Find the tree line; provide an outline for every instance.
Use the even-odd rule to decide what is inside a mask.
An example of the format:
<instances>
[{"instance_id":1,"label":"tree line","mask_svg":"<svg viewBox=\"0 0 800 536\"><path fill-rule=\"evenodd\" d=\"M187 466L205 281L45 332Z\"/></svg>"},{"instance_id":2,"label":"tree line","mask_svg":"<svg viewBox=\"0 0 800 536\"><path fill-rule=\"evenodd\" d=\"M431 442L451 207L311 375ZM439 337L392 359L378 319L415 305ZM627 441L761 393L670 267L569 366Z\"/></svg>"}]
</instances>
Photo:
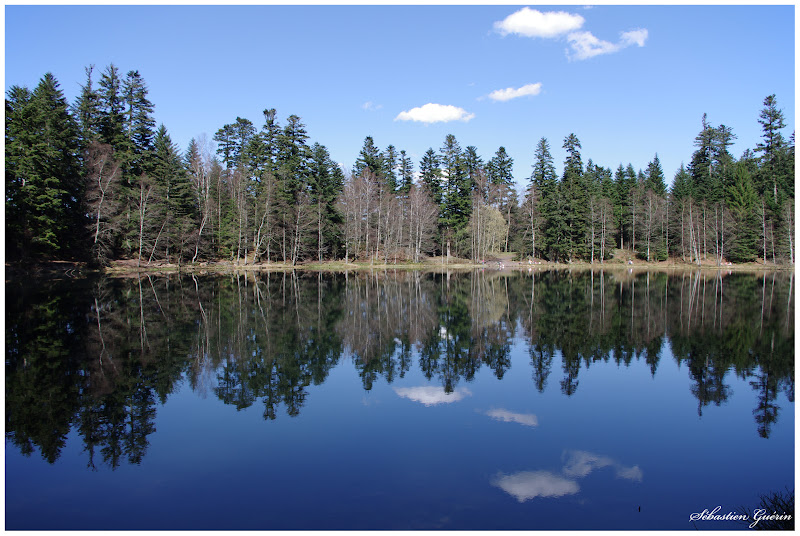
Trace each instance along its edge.
<instances>
[{"instance_id":1,"label":"tree line","mask_svg":"<svg viewBox=\"0 0 800 536\"><path fill-rule=\"evenodd\" d=\"M138 70L123 75L113 63L104 69L95 85L94 66L86 67L86 79L75 102L69 105L52 73L44 76L34 90L14 85L6 93L6 255L11 260L71 259L106 264L117 259L135 259L140 266L163 261L178 264L224 260L242 264L278 262L294 265L311 261L418 262L427 256L460 257L479 262L501 252L516 252L518 257L563 262L603 263L617 252L651 262L675 258L691 264L733 262L794 263L794 135L784 138L785 121L774 94L766 97L758 120L762 130L761 142L737 159L729 152L736 136L727 125L712 126L705 115L688 166L681 165L668 189L657 153L644 171L620 164L616 170L584 160L576 134L565 136L563 174L557 175L549 141L542 137L535 148L533 169L520 200L511 157L502 145L487 162L473 145L463 148L451 133L439 149L429 148L416 165L406 151L389 145L382 151L368 135L351 170L333 161L325 145L311 141L301 117L290 114L282 125L274 108L264 110L260 128L241 116L217 130L211 140L199 135L182 151L172 141L165 125L156 126L146 83Z\"/></svg>"}]
</instances>

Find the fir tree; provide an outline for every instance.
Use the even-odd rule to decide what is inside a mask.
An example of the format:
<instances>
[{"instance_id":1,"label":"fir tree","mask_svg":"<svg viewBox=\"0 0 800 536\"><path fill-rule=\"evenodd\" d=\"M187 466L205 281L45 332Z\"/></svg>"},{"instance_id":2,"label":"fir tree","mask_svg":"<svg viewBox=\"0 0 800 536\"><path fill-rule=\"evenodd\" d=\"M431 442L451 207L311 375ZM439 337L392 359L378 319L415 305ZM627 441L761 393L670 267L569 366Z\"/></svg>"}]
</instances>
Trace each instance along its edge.
<instances>
[{"instance_id":1,"label":"fir tree","mask_svg":"<svg viewBox=\"0 0 800 536\"><path fill-rule=\"evenodd\" d=\"M395 147L393 145L389 145L381 155L381 159L384 167L382 171L389 190L393 192L397 190L398 186L397 174L398 162L398 154Z\"/></svg>"},{"instance_id":2,"label":"fir tree","mask_svg":"<svg viewBox=\"0 0 800 536\"><path fill-rule=\"evenodd\" d=\"M586 252L584 237L588 226L588 205L589 191L585 180L583 167L580 153L581 145L578 139L574 134L570 134L565 139L563 147L567 153L564 165L564 171L560 187L564 196L565 223L568 230L565 239L565 248L564 252L569 260L576 256L585 258Z\"/></svg>"},{"instance_id":3,"label":"fir tree","mask_svg":"<svg viewBox=\"0 0 800 536\"><path fill-rule=\"evenodd\" d=\"M555 260L562 249L564 240L564 219L559 209L561 204L556 172L549 146L548 140L543 137L538 142L535 153L535 160L531 177L531 187L535 188L539 194L538 205L538 211L543 221L541 235L538 246L548 259ZM537 255L534 250L533 255Z\"/></svg>"},{"instance_id":4,"label":"fir tree","mask_svg":"<svg viewBox=\"0 0 800 536\"><path fill-rule=\"evenodd\" d=\"M179 262L184 258L188 237L192 229L196 228L197 206L193 190L189 177L183 164L177 147L172 141L163 123L157 130L154 141L151 175L158 191L158 198L164 205L164 227L163 231L166 248L165 249L167 258L174 254Z\"/></svg>"},{"instance_id":5,"label":"fir tree","mask_svg":"<svg viewBox=\"0 0 800 536\"><path fill-rule=\"evenodd\" d=\"M82 187L78 155L79 151L78 128L69 112L68 104L56 80L51 73L46 73L33 92L13 85L7 93L6 108L6 178L7 252L12 257L35 257L44 258L59 255L69 256L83 246L79 240L83 235L84 223L81 209Z\"/></svg>"},{"instance_id":6,"label":"fir tree","mask_svg":"<svg viewBox=\"0 0 800 536\"><path fill-rule=\"evenodd\" d=\"M407 195L410 190L413 183L413 162L410 157L408 157L405 150L400 150L399 169L399 190L403 195Z\"/></svg>"},{"instance_id":7,"label":"fir tree","mask_svg":"<svg viewBox=\"0 0 800 536\"><path fill-rule=\"evenodd\" d=\"M420 180L426 187L437 207L441 207L443 198L443 192L441 176L441 170L439 166L439 158L433 149L429 148L424 154L420 162Z\"/></svg>"},{"instance_id":8,"label":"fir tree","mask_svg":"<svg viewBox=\"0 0 800 536\"><path fill-rule=\"evenodd\" d=\"M364 141L362 148L352 170L355 176L360 176L366 169L380 178L384 178L385 164L383 158L375 144L372 136L367 136Z\"/></svg>"},{"instance_id":9,"label":"fir tree","mask_svg":"<svg viewBox=\"0 0 800 536\"><path fill-rule=\"evenodd\" d=\"M81 92L72 110L72 114L76 121L79 127L80 138L82 147L86 149L92 141L98 140L100 137L101 119L101 95L93 86L92 74L95 66L91 65L85 69L87 79L85 85L81 86Z\"/></svg>"},{"instance_id":10,"label":"fir tree","mask_svg":"<svg viewBox=\"0 0 800 536\"><path fill-rule=\"evenodd\" d=\"M150 165L149 158L153 143L155 122L152 116L154 107L147 97L148 89L143 79L138 71L133 70L128 72L122 88L126 109L124 113L124 129L127 140L127 149L130 154L129 159L130 171L132 175L137 176L149 170Z\"/></svg>"},{"instance_id":11,"label":"fir tree","mask_svg":"<svg viewBox=\"0 0 800 536\"><path fill-rule=\"evenodd\" d=\"M758 200L752 177L745 163L740 163L735 166L733 183L726 190L727 203L735 222L735 237L727 255L732 262L751 262L755 260L758 254L758 245L759 219L756 207Z\"/></svg>"}]
</instances>

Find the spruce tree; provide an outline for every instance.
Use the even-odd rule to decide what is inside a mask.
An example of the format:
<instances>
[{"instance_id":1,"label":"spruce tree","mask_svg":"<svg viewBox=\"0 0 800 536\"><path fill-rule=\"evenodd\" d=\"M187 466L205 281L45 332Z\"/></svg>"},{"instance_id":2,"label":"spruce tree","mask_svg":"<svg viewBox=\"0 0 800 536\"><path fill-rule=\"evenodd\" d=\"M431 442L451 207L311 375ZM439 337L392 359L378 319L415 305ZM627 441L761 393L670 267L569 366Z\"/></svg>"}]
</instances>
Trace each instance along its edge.
<instances>
[{"instance_id":1,"label":"spruce tree","mask_svg":"<svg viewBox=\"0 0 800 536\"><path fill-rule=\"evenodd\" d=\"M154 107L147 97L148 89L142 77L138 71L134 70L128 72L122 88L126 108L124 112L124 129L127 140L127 149L130 154L129 159L130 171L133 176L137 176L149 170L151 164L150 159L154 136L155 121L152 116Z\"/></svg>"},{"instance_id":2,"label":"spruce tree","mask_svg":"<svg viewBox=\"0 0 800 536\"><path fill-rule=\"evenodd\" d=\"M355 176L360 176L366 169L380 178L384 178L385 164L383 157L374 142L372 136L367 136L364 141L362 148L352 170Z\"/></svg>"},{"instance_id":3,"label":"spruce tree","mask_svg":"<svg viewBox=\"0 0 800 536\"><path fill-rule=\"evenodd\" d=\"M407 195L410 190L413 183L413 162L404 149L400 151L399 168L399 190L403 195Z\"/></svg>"},{"instance_id":4,"label":"spruce tree","mask_svg":"<svg viewBox=\"0 0 800 536\"><path fill-rule=\"evenodd\" d=\"M758 121L762 128L762 141L757 144L756 152L761 153L761 171L759 181L759 193L772 199L773 204L777 206L779 202L779 186L785 181L780 172L780 162L785 146L785 141L781 132L785 125L783 113L777 106L777 100L774 94L765 98L763 102L764 107L761 112Z\"/></svg>"},{"instance_id":5,"label":"spruce tree","mask_svg":"<svg viewBox=\"0 0 800 536\"><path fill-rule=\"evenodd\" d=\"M564 219L559 210L561 202L556 172L549 146L548 140L544 137L539 140L535 152L535 160L531 177L531 186L539 192L538 207L538 212L543 220L541 232L541 237L538 241L540 249L549 260L556 260L562 248L564 237ZM537 255L534 250L533 255Z\"/></svg>"},{"instance_id":6,"label":"spruce tree","mask_svg":"<svg viewBox=\"0 0 800 536\"><path fill-rule=\"evenodd\" d=\"M465 167L461 148L454 135L448 134L440 151L440 162L444 180L443 203L442 217L445 227L455 234L466 227L471 213L471 192L472 188Z\"/></svg>"},{"instance_id":7,"label":"spruce tree","mask_svg":"<svg viewBox=\"0 0 800 536\"><path fill-rule=\"evenodd\" d=\"M69 112L69 107L56 79L51 73L46 73L33 92L13 85L7 93L6 108L6 178L7 252L11 258L47 258L72 256L82 244L79 239L83 236L82 185L79 164L79 149L78 128Z\"/></svg>"},{"instance_id":8,"label":"spruce tree","mask_svg":"<svg viewBox=\"0 0 800 536\"><path fill-rule=\"evenodd\" d=\"M317 237L316 242L317 259L321 262L325 253L337 258L342 248L341 224L344 219L336 205L336 200L342 191L344 182L344 176L340 167L332 160L326 147L315 142L311 148L311 154L309 176L309 183L311 194L311 198L316 214Z\"/></svg>"},{"instance_id":9,"label":"spruce tree","mask_svg":"<svg viewBox=\"0 0 800 536\"><path fill-rule=\"evenodd\" d=\"M420 180L426 187L434 203L441 208L443 197L443 191L441 174L441 170L439 166L439 157L431 147L424 154L420 162Z\"/></svg>"},{"instance_id":10,"label":"spruce tree","mask_svg":"<svg viewBox=\"0 0 800 536\"><path fill-rule=\"evenodd\" d=\"M175 254L177 261L181 262L188 251L186 247L189 234L196 226L197 213L198 209L190 179L183 164L177 147L172 141L163 123L157 130L154 141L151 175L158 191L158 198L164 205L164 227L163 231L167 259Z\"/></svg>"},{"instance_id":11,"label":"spruce tree","mask_svg":"<svg viewBox=\"0 0 800 536\"><path fill-rule=\"evenodd\" d=\"M564 197L565 219L568 230L565 242L565 252L569 261L575 257L586 257L585 235L588 225L588 208L589 193L585 178L580 152L581 146L580 142L575 134L570 134L565 139L563 147L567 153L564 165L564 171L560 187Z\"/></svg>"},{"instance_id":12,"label":"spruce tree","mask_svg":"<svg viewBox=\"0 0 800 536\"><path fill-rule=\"evenodd\" d=\"M389 145L381 155L381 159L384 167L382 171L388 188L392 192L396 191L398 187L397 173L398 163L398 154L396 149L393 145Z\"/></svg>"},{"instance_id":13,"label":"spruce tree","mask_svg":"<svg viewBox=\"0 0 800 536\"><path fill-rule=\"evenodd\" d=\"M759 221L757 208L758 198L752 178L746 163L738 163L734 169L734 179L725 192L728 206L735 222L735 235L732 245L728 250L727 257L733 262L753 262L758 255L758 247Z\"/></svg>"},{"instance_id":14,"label":"spruce tree","mask_svg":"<svg viewBox=\"0 0 800 536\"><path fill-rule=\"evenodd\" d=\"M123 115L125 104L121 81L118 68L112 63L104 71L99 82L100 111L101 115L99 129L102 142L108 144L114 149L116 157L121 160L128 151L127 139L124 133L124 119ZM126 167L127 162L123 162Z\"/></svg>"},{"instance_id":15,"label":"spruce tree","mask_svg":"<svg viewBox=\"0 0 800 536\"><path fill-rule=\"evenodd\" d=\"M91 65L85 69L87 79L85 85L81 86L81 91L72 109L72 114L78 124L81 143L82 148L85 150L91 142L99 139L100 135L101 119L101 95L93 86L92 74L95 66Z\"/></svg>"},{"instance_id":16,"label":"spruce tree","mask_svg":"<svg viewBox=\"0 0 800 536\"><path fill-rule=\"evenodd\" d=\"M666 185L662 168L657 153L648 165L645 174L646 177L645 182L645 187L659 196L663 196L666 191Z\"/></svg>"}]
</instances>

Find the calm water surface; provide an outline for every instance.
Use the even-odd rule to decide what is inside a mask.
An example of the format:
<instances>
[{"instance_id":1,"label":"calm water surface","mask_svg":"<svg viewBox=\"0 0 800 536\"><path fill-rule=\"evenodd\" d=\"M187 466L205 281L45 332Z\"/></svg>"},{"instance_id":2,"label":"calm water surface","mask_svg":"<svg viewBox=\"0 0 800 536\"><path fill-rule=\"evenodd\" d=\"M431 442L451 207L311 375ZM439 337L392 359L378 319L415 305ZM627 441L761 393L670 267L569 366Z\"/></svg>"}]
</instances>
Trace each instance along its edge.
<instances>
[{"instance_id":1,"label":"calm water surface","mask_svg":"<svg viewBox=\"0 0 800 536\"><path fill-rule=\"evenodd\" d=\"M794 309L792 274L569 272L428 274L393 272L265 274L6 282L5 529L526 529L747 529L743 524L689 520L690 514L720 506L721 513L757 507L760 494L794 488Z\"/></svg>"}]
</instances>

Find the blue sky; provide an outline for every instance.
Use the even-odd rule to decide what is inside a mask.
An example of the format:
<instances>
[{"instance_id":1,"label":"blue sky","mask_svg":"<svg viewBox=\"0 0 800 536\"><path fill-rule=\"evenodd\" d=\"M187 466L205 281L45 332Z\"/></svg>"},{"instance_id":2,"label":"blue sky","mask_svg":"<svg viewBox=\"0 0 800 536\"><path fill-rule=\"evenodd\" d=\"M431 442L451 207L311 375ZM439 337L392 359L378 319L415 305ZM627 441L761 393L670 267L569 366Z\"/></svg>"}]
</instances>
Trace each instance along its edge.
<instances>
[{"instance_id":1,"label":"blue sky","mask_svg":"<svg viewBox=\"0 0 800 536\"><path fill-rule=\"evenodd\" d=\"M276 108L281 125L290 114L301 116L312 141L325 145L335 160L350 167L369 134L382 150L390 144L411 154L416 167L428 147L438 150L451 132L463 148L473 144L486 161L503 145L514 160L515 179L522 188L530 176L537 140L548 138L559 174L564 162L563 139L574 132L582 143L582 158L613 169L621 163L643 170L657 152L669 182L682 162L689 163L704 112L712 125L726 124L738 138L732 152L737 159L745 148L754 148L761 135L758 117L765 96L775 93L786 120L785 137L795 129L794 6L295 6L5 6L5 89L15 84L34 87L45 72L53 72L71 103L85 80L84 67L94 63L98 75L112 61L123 73L136 68L148 84L157 122L163 123L181 149L204 132L210 140L216 130L242 116L261 128L264 108Z\"/></svg>"}]
</instances>

